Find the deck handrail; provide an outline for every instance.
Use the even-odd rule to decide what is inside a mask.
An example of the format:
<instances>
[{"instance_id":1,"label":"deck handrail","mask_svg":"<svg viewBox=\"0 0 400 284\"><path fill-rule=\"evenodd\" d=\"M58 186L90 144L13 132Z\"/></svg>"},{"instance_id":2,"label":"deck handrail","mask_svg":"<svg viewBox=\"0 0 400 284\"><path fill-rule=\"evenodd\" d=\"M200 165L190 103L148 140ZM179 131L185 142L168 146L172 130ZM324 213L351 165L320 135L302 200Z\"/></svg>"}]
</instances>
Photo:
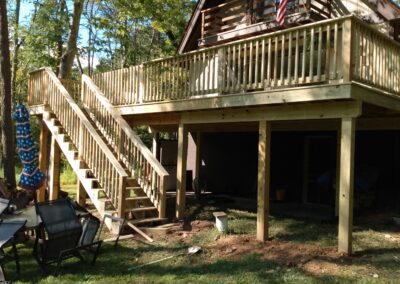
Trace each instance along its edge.
<instances>
[{"instance_id":1,"label":"deck handrail","mask_svg":"<svg viewBox=\"0 0 400 284\"><path fill-rule=\"evenodd\" d=\"M139 66L130 67L94 75L93 79L113 105L126 105L150 102L186 99L207 95L216 95L248 92L311 84L323 84L358 81L371 85L399 95L400 55L400 44L353 15L325 20L240 40L208 48L198 50L170 57L162 58L146 62ZM370 64L365 53L375 54L374 59L377 64ZM387 74L391 80L386 81L378 74ZM381 47L371 41L372 37L376 42L383 43ZM372 47L376 53L370 52Z\"/></svg>"},{"instance_id":2,"label":"deck handrail","mask_svg":"<svg viewBox=\"0 0 400 284\"><path fill-rule=\"evenodd\" d=\"M83 112L54 73L50 68L42 68L29 74L28 105L48 105L63 127L73 143L78 149L79 156L85 161L99 181L103 189L109 196L113 204L119 211L123 211L125 185L128 174L116 158Z\"/></svg>"},{"instance_id":3,"label":"deck handrail","mask_svg":"<svg viewBox=\"0 0 400 284\"><path fill-rule=\"evenodd\" d=\"M356 81L388 91L389 93L400 94L400 43L383 34L358 18L354 17L352 23L352 64L351 68L352 80Z\"/></svg>"},{"instance_id":4,"label":"deck handrail","mask_svg":"<svg viewBox=\"0 0 400 284\"><path fill-rule=\"evenodd\" d=\"M94 117L94 120L102 131L104 135L114 147L118 157L130 171L140 184L150 199L159 209L160 218L165 218L166 186L165 184L168 173L133 130L119 112L104 95L100 89L94 84L90 77L82 74L82 100L83 104Z\"/></svg>"}]
</instances>

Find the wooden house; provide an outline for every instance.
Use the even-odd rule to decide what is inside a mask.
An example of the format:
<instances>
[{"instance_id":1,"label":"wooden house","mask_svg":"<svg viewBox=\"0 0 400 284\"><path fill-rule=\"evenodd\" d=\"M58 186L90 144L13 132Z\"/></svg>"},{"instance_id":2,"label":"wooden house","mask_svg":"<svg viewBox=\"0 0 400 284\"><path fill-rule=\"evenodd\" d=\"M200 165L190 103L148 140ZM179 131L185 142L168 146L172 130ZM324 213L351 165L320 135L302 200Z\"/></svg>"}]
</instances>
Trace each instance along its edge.
<instances>
[{"instance_id":1,"label":"wooden house","mask_svg":"<svg viewBox=\"0 0 400 284\"><path fill-rule=\"evenodd\" d=\"M288 0L284 26L276 24L277 3L273 0L199 0L185 31L176 56L145 62L140 65L95 75L92 79L84 75L80 83L60 82L51 70L46 68L33 72L29 79L29 103L32 113L42 120L40 167L50 160L49 198L57 197L60 151L64 153L79 178L78 199L82 204L87 194L100 212L130 217L132 225L161 221L165 218L167 181L176 178L176 217L184 218L187 160L189 136L195 148L195 177L206 179L215 191L251 197L257 200L257 240L268 240L268 212L276 190L282 188L287 190L288 198L301 203L314 202L331 204L339 218L338 237L338 250L351 254L353 216L354 190L360 180L372 184L381 176L380 192L387 188L399 198L400 140L400 49L399 38L400 8L389 0ZM177 132L176 173L170 174L160 162L159 132ZM153 151L149 150L132 129L132 125L150 125L154 136ZM315 186L316 181L322 183L330 171L331 175L326 192ZM47 137L51 133L51 156L46 158ZM369 165L363 175L358 173L363 163Z\"/></svg>"}]
</instances>

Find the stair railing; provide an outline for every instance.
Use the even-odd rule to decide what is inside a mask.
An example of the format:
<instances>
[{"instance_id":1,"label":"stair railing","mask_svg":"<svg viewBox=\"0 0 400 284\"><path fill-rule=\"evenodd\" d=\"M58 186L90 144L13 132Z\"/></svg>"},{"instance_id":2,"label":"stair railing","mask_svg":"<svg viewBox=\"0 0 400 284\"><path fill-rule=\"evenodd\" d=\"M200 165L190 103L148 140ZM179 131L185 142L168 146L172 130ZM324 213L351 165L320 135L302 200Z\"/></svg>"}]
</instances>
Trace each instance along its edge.
<instances>
[{"instance_id":1,"label":"stair railing","mask_svg":"<svg viewBox=\"0 0 400 284\"><path fill-rule=\"evenodd\" d=\"M50 68L44 68L31 73L29 79L28 105L44 105L48 106L58 119L73 143L78 148L80 158L84 160L95 176L115 207L118 211L119 216L123 216L125 209L125 197L127 173L113 154L84 113L71 96L61 82Z\"/></svg>"},{"instance_id":2,"label":"stair railing","mask_svg":"<svg viewBox=\"0 0 400 284\"><path fill-rule=\"evenodd\" d=\"M119 112L113 106L98 87L94 84L90 77L82 75L82 100L83 104L91 113L94 117L103 133L115 150L118 158L122 161L138 182L152 202L158 209L160 218L165 218L166 194L166 179L169 174L133 130Z\"/></svg>"}]
</instances>

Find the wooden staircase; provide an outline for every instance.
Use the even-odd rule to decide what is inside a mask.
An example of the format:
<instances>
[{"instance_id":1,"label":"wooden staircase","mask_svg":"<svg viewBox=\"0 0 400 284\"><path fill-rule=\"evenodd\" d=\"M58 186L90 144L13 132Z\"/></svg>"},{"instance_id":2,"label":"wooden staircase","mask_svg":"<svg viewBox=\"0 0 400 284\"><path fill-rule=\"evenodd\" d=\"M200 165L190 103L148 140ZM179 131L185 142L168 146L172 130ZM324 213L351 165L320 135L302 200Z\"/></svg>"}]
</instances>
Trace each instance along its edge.
<instances>
[{"instance_id":1,"label":"wooden staircase","mask_svg":"<svg viewBox=\"0 0 400 284\"><path fill-rule=\"evenodd\" d=\"M53 136L78 178L83 187L101 216L108 214L125 218L133 224L142 224L165 221L165 178L168 174L162 167L147 148L130 128L129 134L126 140L136 146L130 148L134 153L121 152L116 146L123 142L116 141L113 136L108 135L108 126L99 122L90 108L81 109L53 72L48 67L32 73L29 80L29 91L28 102L30 106L44 105L43 112L43 121ZM88 89L87 84L89 78L83 78L82 90ZM107 223L108 228L113 229L113 223ZM114 128L119 126L113 123ZM123 122L123 127L128 127Z\"/></svg>"}]
</instances>

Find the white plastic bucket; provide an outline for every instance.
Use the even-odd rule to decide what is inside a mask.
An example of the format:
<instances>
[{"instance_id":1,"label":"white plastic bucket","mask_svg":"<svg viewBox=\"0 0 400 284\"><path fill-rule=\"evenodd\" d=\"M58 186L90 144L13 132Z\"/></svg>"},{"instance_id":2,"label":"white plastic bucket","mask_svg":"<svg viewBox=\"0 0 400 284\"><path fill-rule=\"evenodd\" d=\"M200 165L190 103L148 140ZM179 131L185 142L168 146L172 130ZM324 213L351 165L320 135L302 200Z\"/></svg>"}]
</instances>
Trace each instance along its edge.
<instances>
[{"instance_id":1,"label":"white plastic bucket","mask_svg":"<svg viewBox=\"0 0 400 284\"><path fill-rule=\"evenodd\" d=\"M214 212L213 215L214 215L216 219L216 223L215 224L218 231L223 233L226 234L228 230L228 218L226 213L222 212Z\"/></svg>"}]
</instances>

